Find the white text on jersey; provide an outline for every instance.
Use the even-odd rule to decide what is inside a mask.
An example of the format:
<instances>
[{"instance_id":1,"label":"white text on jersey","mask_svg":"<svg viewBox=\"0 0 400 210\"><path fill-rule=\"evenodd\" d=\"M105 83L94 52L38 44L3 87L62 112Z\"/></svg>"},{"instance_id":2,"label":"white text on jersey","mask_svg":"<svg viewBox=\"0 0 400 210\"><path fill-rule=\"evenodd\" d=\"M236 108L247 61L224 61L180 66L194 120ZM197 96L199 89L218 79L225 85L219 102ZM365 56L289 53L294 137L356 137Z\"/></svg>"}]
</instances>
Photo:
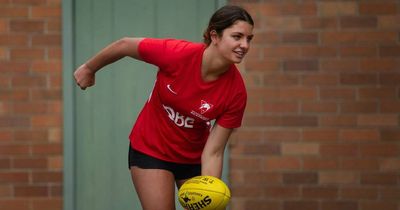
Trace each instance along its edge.
<instances>
[{"instance_id":1,"label":"white text on jersey","mask_svg":"<svg viewBox=\"0 0 400 210\"><path fill-rule=\"evenodd\" d=\"M182 115L178 112L176 112L170 107L163 105L164 108L168 114L168 116L177 126L182 127L189 128L193 128L194 120L193 118L184 116Z\"/></svg>"}]
</instances>

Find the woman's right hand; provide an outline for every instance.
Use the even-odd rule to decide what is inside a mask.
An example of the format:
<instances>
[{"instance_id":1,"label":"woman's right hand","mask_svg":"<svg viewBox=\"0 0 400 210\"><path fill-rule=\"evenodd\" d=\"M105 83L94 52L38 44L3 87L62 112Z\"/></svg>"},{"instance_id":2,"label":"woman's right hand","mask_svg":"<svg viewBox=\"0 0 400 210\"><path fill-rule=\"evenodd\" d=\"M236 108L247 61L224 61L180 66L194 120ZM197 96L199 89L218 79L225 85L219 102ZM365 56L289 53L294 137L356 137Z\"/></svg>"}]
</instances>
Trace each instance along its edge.
<instances>
[{"instance_id":1,"label":"woman's right hand","mask_svg":"<svg viewBox=\"0 0 400 210\"><path fill-rule=\"evenodd\" d=\"M84 90L88 87L90 87L94 85L95 83L95 73L85 64L84 64L79 67L78 67L74 73L74 77L77 84L82 90Z\"/></svg>"}]
</instances>

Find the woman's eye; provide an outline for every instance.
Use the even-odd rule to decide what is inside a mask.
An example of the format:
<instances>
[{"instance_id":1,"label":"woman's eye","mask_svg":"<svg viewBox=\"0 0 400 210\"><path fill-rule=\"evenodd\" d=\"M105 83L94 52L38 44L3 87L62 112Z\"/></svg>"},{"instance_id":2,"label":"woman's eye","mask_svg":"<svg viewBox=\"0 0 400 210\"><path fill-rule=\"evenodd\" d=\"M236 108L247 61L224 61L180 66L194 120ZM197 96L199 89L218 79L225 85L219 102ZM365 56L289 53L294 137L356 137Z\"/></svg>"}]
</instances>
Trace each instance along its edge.
<instances>
[{"instance_id":1,"label":"woman's eye","mask_svg":"<svg viewBox=\"0 0 400 210\"><path fill-rule=\"evenodd\" d=\"M241 37L238 35L234 35L232 36L235 40L239 40Z\"/></svg>"}]
</instances>

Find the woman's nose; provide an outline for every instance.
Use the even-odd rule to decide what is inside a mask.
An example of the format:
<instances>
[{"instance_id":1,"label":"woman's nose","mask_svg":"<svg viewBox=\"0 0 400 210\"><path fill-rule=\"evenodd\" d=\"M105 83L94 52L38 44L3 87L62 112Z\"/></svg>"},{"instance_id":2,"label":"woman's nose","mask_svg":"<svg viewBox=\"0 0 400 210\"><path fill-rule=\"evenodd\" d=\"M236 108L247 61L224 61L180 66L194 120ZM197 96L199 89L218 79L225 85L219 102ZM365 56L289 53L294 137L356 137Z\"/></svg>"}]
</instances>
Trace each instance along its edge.
<instances>
[{"instance_id":1,"label":"woman's nose","mask_svg":"<svg viewBox=\"0 0 400 210\"><path fill-rule=\"evenodd\" d=\"M244 49L248 49L249 48L249 44L250 44L247 39L242 39L241 44L240 42L240 47Z\"/></svg>"}]
</instances>

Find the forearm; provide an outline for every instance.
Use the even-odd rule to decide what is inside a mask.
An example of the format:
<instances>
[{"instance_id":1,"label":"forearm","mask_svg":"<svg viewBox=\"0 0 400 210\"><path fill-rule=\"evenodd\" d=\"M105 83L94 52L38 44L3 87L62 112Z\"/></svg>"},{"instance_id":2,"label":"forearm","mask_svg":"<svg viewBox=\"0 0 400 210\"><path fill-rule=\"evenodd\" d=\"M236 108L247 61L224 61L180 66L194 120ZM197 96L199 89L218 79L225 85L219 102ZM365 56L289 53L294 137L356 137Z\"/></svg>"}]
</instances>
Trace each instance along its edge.
<instances>
[{"instance_id":1,"label":"forearm","mask_svg":"<svg viewBox=\"0 0 400 210\"><path fill-rule=\"evenodd\" d=\"M220 178L222 177L223 162L225 147L228 141L229 137L233 130L234 129L230 129L224 128L216 124L211 131L205 146L201 157L202 167L202 175L207 175L214 176Z\"/></svg>"},{"instance_id":2,"label":"forearm","mask_svg":"<svg viewBox=\"0 0 400 210\"><path fill-rule=\"evenodd\" d=\"M203 175L207 175L216 177L221 178L222 174L223 164L223 151L222 153L208 154L203 154L202 159L202 169L201 174Z\"/></svg>"}]
</instances>

